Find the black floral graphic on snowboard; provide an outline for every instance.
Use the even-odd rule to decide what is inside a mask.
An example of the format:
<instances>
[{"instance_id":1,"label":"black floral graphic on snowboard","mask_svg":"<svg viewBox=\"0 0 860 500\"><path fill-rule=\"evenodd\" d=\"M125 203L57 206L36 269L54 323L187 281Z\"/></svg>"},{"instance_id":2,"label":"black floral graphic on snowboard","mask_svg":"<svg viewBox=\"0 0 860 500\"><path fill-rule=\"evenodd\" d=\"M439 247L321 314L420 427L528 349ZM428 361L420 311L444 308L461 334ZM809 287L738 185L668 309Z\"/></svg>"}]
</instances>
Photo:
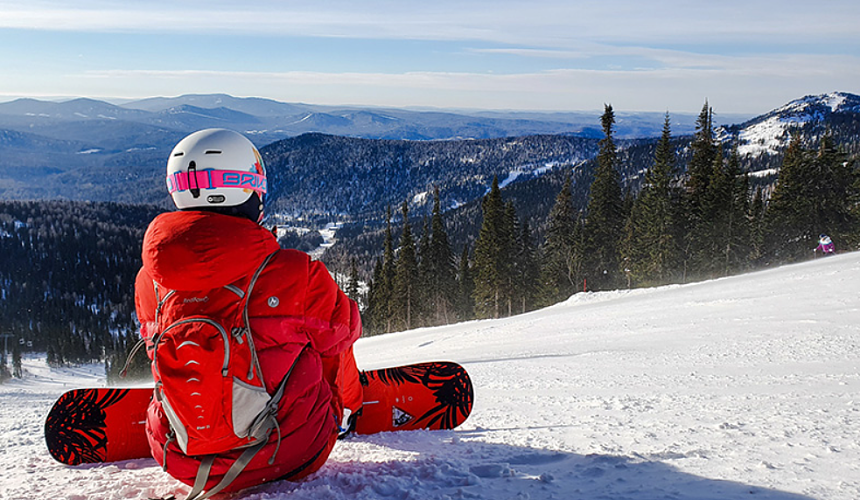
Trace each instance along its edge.
<instances>
[{"instance_id":1,"label":"black floral graphic on snowboard","mask_svg":"<svg viewBox=\"0 0 860 500\"><path fill-rule=\"evenodd\" d=\"M64 464L75 465L105 461L107 452L106 417L106 409L124 398L128 393L129 389L103 390L84 389L66 392L56 403L47 417L45 425L45 437L51 455Z\"/></svg>"},{"instance_id":2,"label":"black floral graphic on snowboard","mask_svg":"<svg viewBox=\"0 0 860 500\"><path fill-rule=\"evenodd\" d=\"M436 404L416 419L425 427L430 427L441 421L441 428L452 429L458 426L470 413L474 397L472 383L466 371L458 364L443 362L432 362L379 370L374 372L380 381L386 385L419 384L431 389L435 398Z\"/></svg>"}]
</instances>

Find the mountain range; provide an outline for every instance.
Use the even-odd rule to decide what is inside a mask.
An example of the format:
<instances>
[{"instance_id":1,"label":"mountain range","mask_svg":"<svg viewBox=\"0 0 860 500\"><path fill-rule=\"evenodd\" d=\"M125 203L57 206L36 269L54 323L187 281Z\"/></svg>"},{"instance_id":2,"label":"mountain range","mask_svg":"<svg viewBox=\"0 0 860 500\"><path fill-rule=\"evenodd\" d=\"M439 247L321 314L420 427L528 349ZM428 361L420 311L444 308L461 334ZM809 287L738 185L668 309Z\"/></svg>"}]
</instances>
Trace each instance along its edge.
<instances>
[{"instance_id":1,"label":"mountain range","mask_svg":"<svg viewBox=\"0 0 860 500\"><path fill-rule=\"evenodd\" d=\"M332 107L285 103L261 98L239 98L226 95L188 95L172 98L152 98L119 104L83 98L60 102L20 99L0 104L0 130L24 134L4 141L4 149L24 149L33 143L49 143L52 151L76 154L84 152L102 155L120 154L130 150L169 150L177 139L195 130L212 127L231 128L246 134L260 147L275 141L309 132L375 139L416 140L446 140L490 138L539 134L569 134L584 137L600 137L599 113L560 113L415 111L406 109ZM623 138L653 136L659 134L663 114L658 113L618 113L618 135ZM679 130L692 130L694 119L693 115L678 115L674 119ZM14 164L4 159L3 165Z\"/></svg>"},{"instance_id":2,"label":"mountain range","mask_svg":"<svg viewBox=\"0 0 860 500\"><path fill-rule=\"evenodd\" d=\"M272 181L271 206L285 215L360 218L379 216L386 206L408 200L421 207L434 186L442 189L446 208L462 206L484 195L494 175L505 185L540 182L540 178L557 171L572 172L583 179L580 191L587 192L587 182L601 135L599 113L446 112L372 108L326 107L223 95L189 95L172 98L154 98L117 104L83 98L62 102L21 99L0 104L0 199L62 199L169 204L163 188L163 165L170 148L190 131L217 126L243 131L261 148ZM860 95L838 92L798 99L764 115L717 128L722 141L739 146L747 170L771 182L782 150L794 130L813 144L824 130L832 130L838 143L856 153L860 142ZM616 113L616 136L622 158L622 176L626 185L635 188L640 174L653 161L653 148L665 115ZM692 115L671 115L673 135L678 142L679 168L684 168L687 145L696 117Z\"/></svg>"}]
</instances>

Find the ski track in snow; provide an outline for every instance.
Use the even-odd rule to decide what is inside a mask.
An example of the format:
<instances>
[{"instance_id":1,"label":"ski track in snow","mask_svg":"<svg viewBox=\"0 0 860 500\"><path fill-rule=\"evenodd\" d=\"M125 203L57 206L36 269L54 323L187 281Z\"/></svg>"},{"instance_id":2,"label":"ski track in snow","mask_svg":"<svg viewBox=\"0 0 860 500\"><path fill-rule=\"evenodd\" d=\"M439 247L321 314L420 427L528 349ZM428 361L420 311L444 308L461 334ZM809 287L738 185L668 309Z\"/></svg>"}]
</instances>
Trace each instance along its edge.
<instances>
[{"instance_id":1,"label":"ski track in snow","mask_svg":"<svg viewBox=\"0 0 860 500\"><path fill-rule=\"evenodd\" d=\"M290 499L341 500L384 499L700 499L857 500L860 493L860 253L851 253L770 270L695 284L616 292L577 294L564 303L522 316L419 330L360 340L355 347L359 365L367 369L428 360L456 360L468 368L477 389L473 415L457 431L405 432L355 437L339 442L326 466L302 483L274 482L222 498L257 500ZM184 495L189 489L164 474L151 459L75 467L59 466L48 455L42 434L43 420L54 399L73 386L104 385L99 366L49 371L38 358L26 359L27 378L0 386L0 436L0 499L142 499Z\"/></svg>"}]
</instances>

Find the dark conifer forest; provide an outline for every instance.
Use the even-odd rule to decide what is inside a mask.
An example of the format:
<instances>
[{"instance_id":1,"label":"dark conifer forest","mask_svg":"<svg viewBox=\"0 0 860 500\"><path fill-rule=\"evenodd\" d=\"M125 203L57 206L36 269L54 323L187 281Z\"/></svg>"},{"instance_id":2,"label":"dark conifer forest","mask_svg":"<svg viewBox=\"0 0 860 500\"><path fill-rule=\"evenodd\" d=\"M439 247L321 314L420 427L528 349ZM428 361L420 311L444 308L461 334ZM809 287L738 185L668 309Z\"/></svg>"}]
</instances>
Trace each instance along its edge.
<instances>
[{"instance_id":1,"label":"dark conifer forest","mask_svg":"<svg viewBox=\"0 0 860 500\"><path fill-rule=\"evenodd\" d=\"M125 362L125 352L137 341L137 325L134 309L133 287L137 271L141 264L141 244L147 224L162 210L152 206L78 202L34 202L0 201L0 329L0 333L10 336L6 342L25 346L26 350L47 352L49 364L56 366L102 361L111 366Z\"/></svg>"}]
</instances>

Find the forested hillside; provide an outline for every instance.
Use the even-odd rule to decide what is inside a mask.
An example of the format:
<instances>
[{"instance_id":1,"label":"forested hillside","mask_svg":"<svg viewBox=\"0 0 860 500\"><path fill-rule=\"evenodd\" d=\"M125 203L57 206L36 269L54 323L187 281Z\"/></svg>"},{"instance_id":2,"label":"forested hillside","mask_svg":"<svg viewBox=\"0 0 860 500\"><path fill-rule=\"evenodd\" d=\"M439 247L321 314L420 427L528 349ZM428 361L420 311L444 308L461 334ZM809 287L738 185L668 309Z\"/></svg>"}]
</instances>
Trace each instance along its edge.
<instances>
[{"instance_id":1,"label":"forested hillside","mask_svg":"<svg viewBox=\"0 0 860 500\"><path fill-rule=\"evenodd\" d=\"M593 157L578 163L559 163L537 175L522 176L502 188L506 199L516 206L519 219L528 223L534 232L534 238L538 241L544 237L548 216L557 195L568 178L572 180L572 203L579 210L585 209L597 159L598 140L593 141ZM384 207L379 210L376 216L346 224L338 232L338 244L326 252L324 260L335 269L346 270L351 259L355 256L360 271L369 275L375 258L381 255L385 228ZM493 179L493 172L488 172L478 193L478 197L460 206L446 205L448 198L443 183L431 184L439 189L446 223L452 244L458 252L464 245L471 246L476 238L482 221L481 205L483 196L488 192ZM652 162L658 139L619 140L618 165L623 181L623 188L632 194L639 191L644 169ZM689 159L689 146L692 138L688 136L672 140L678 159L677 173L682 173ZM429 217L432 197L428 196L425 203L420 206L413 204L412 223L418 233L422 233L423 221ZM388 204L395 208L408 198L391 199ZM399 224L393 228L395 239L399 237ZM399 219L399 212L395 211L393 217L396 223Z\"/></svg>"},{"instance_id":2,"label":"forested hillside","mask_svg":"<svg viewBox=\"0 0 860 500\"><path fill-rule=\"evenodd\" d=\"M297 216L319 213L347 214L353 219L380 218L387 205L398 205L406 198L421 212L428 213L430 194L435 186L443 193L443 207L454 207L485 195L494 174L502 178L533 175L561 165L573 166L594 157L597 151L597 140L566 136L536 136L468 141L436 141L424 142L357 139L316 134L309 134L269 145L262 150L269 174L272 203L268 209L272 212L283 212Z\"/></svg>"},{"instance_id":3,"label":"forested hillside","mask_svg":"<svg viewBox=\"0 0 860 500\"><path fill-rule=\"evenodd\" d=\"M133 287L136 274L141 264L141 244L146 226L161 210L153 206L76 202L6 202L0 203L0 331L11 336L12 343L22 342L31 349L48 353L48 362L58 365L107 359L112 362L123 361L129 342L134 343L137 327L134 315Z\"/></svg>"}]
</instances>

